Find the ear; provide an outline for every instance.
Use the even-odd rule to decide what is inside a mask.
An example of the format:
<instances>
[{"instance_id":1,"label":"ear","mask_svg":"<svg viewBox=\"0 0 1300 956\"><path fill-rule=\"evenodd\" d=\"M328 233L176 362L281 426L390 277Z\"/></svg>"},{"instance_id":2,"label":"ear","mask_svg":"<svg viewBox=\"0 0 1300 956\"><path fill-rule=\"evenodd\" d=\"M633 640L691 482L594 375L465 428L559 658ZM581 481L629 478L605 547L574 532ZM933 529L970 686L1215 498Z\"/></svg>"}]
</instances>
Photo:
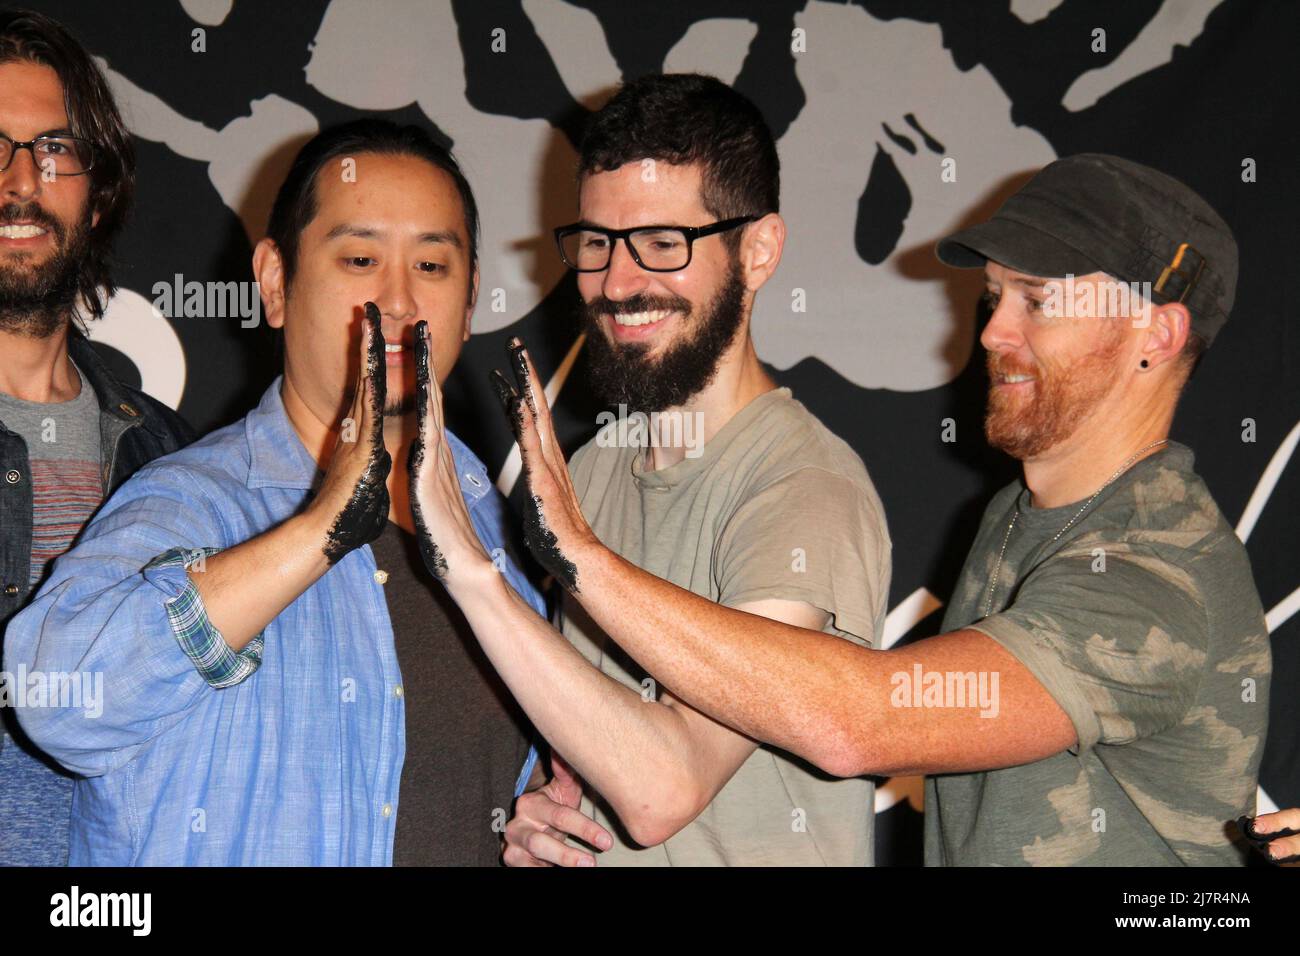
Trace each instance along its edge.
<instances>
[{"instance_id":1,"label":"ear","mask_svg":"<svg viewBox=\"0 0 1300 956\"><path fill-rule=\"evenodd\" d=\"M1191 323L1190 313L1184 303L1172 302L1157 306L1150 303L1151 315L1150 324L1143 334L1140 359L1147 361L1149 368L1153 369L1177 358L1184 346L1190 333Z\"/></svg>"},{"instance_id":2,"label":"ear","mask_svg":"<svg viewBox=\"0 0 1300 956\"><path fill-rule=\"evenodd\" d=\"M262 238L255 248L252 260L253 272L259 287L267 324L273 328L282 328L285 320L285 299L283 261L277 246L270 238Z\"/></svg>"},{"instance_id":3,"label":"ear","mask_svg":"<svg viewBox=\"0 0 1300 956\"><path fill-rule=\"evenodd\" d=\"M748 291L752 293L762 287L775 271L780 261L786 234L786 224L778 213L770 213L745 228L745 234L741 244L740 257Z\"/></svg>"},{"instance_id":4,"label":"ear","mask_svg":"<svg viewBox=\"0 0 1300 956\"><path fill-rule=\"evenodd\" d=\"M476 263L472 275L468 302L465 313L462 341L467 342L471 335L471 322L473 313L476 307L479 291L480 273Z\"/></svg>"}]
</instances>

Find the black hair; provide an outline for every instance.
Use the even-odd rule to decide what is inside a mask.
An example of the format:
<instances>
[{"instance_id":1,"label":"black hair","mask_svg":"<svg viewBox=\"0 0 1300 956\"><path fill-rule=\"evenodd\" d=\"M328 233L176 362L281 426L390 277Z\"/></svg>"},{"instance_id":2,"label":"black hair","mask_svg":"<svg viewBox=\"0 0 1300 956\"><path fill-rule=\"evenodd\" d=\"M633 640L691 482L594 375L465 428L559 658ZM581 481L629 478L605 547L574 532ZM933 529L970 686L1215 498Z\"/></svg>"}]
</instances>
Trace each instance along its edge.
<instances>
[{"instance_id":1,"label":"black hair","mask_svg":"<svg viewBox=\"0 0 1300 956\"><path fill-rule=\"evenodd\" d=\"M428 131L416 125L399 125L388 120L369 118L344 123L324 130L307 142L298 153L275 198L266 232L280 252L287 291L296 272L299 238L318 212L316 185L318 173L332 160L363 154L409 156L425 160L451 177L462 200L471 268L476 268L479 231L478 209L470 186L450 151L436 142Z\"/></svg>"},{"instance_id":2,"label":"black hair","mask_svg":"<svg viewBox=\"0 0 1300 956\"><path fill-rule=\"evenodd\" d=\"M678 165L700 164L702 168L701 202L719 220L748 215L760 216L779 211L780 171L776 147L770 130L756 104L713 76L693 73L649 74L626 83L602 108L590 117L581 143L578 179L592 173L612 171L627 163L651 159ZM732 251L739 247L740 231L727 232L724 237Z\"/></svg>"},{"instance_id":3,"label":"black hair","mask_svg":"<svg viewBox=\"0 0 1300 956\"><path fill-rule=\"evenodd\" d=\"M91 141L94 160L90 173L90 206L100 217L88 236L87 253L81 264L76 286L92 317L101 318L109 298L117 288L111 276L111 248L126 219L135 191L135 155L133 143L103 74L79 42L58 21L39 13L23 10L0 11L0 64L25 61L50 67L59 76L72 135Z\"/></svg>"}]
</instances>

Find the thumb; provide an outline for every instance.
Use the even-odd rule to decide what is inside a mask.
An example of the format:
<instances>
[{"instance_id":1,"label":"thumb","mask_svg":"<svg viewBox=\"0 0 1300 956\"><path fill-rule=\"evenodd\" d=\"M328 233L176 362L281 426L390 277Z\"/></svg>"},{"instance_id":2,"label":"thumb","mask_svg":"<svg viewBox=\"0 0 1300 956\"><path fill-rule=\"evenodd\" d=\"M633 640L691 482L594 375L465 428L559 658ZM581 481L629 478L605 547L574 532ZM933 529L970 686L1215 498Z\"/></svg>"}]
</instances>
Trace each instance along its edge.
<instances>
[{"instance_id":1,"label":"thumb","mask_svg":"<svg viewBox=\"0 0 1300 956\"><path fill-rule=\"evenodd\" d=\"M566 806L576 807L581 803L582 785L580 778L568 763L556 752L552 751L551 758L551 765L554 781L562 801Z\"/></svg>"}]
</instances>

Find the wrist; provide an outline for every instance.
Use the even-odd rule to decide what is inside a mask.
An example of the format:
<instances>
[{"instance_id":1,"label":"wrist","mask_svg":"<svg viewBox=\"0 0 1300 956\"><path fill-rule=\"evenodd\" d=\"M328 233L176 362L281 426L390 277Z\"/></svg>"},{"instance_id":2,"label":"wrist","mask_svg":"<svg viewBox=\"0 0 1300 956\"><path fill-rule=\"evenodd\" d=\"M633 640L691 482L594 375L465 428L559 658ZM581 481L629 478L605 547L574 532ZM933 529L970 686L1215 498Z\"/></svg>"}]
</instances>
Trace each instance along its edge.
<instances>
[{"instance_id":1,"label":"wrist","mask_svg":"<svg viewBox=\"0 0 1300 956\"><path fill-rule=\"evenodd\" d=\"M329 562L325 554L325 549L334 519L334 515L327 515L314 503L301 512L285 521L280 527L292 537L294 552L308 556L314 570L318 564L320 573L328 569Z\"/></svg>"},{"instance_id":2,"label":"wrist","mask_svg":"<svg viewBox=\"0 0 1300 956\"><path fill-rule=\"evenodd\" d=\"M465 553L447 557L447 574L442 578L444 585L458 603L463 599L490 593L493 588L505 584L503 573L497 567L491 559L481 551L467 551Z\"/></svg>"},{"instance_id":3,"label":"wrist","mask_svg":"<svg viewBox=\"0 0 1300 956\"><path fill-rule=\"evenodd\" d=\"M566 549L566 554L577 570L579 591L589 585L595 585L604 575L607 562L613 553L601 543L594 533L588 531Z\"/></svg>"}]
</instances>

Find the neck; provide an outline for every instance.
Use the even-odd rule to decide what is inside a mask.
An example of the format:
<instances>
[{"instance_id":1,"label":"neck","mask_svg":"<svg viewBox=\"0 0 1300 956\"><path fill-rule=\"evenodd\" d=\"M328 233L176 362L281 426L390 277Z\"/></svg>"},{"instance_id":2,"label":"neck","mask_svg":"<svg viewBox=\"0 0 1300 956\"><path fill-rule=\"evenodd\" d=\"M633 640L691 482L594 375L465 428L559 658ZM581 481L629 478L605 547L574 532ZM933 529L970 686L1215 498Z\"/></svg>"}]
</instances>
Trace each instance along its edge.
<instances>
[{"instance_id":1,"label":"neck","mask_svg":"<svg viewBox=\"0 0 1300 956\"><path fill-rule=\"evenodd\" d=\"M757 356L746 324L737 335L737 339L720 360L717 372L708 386L682 406L661 411L658 423L652 418L652 439L647 452L647 462L650 470L660 470L681 462L689 453L694 456L742 409L759 396L777 387L776 382L767 374ZM660 443L658 433L670 430L690 441L671 441L669 435Z\"/></svg>"},{"instance_id":2,"label":"neck","mask_svg":"<svg viewBox=\"0 0 1300 956\"><path fill-rule=\"evenodd\" d=\"M1127 468L1164 448L1165 444L1152 444L1167 439L1174 411L1171 406L1163 410L1148 407L1136 408L1127 415L1117 415L1099 410L1071 437L1038 457L1025 461L1023 465L1025 483L1031 492L1033 506L1037 508L1053 508L1084 500L1104 486L1121 467Z\"/></svg>"},{"instance_id":3,"label":"neck","mask_svg":"<svg viewBox=\"0 0 1300 956\"><path fill-rule=\"evenodd\" d=\"M67 347L68 327L66 321L51 335L37 339L8 329L0 329L0 352L4 357L4 362L0 364L0 392L25 401L52 403L70 401L80 394L80 379L68 355Z\"/></svg>"}]
</instances>

